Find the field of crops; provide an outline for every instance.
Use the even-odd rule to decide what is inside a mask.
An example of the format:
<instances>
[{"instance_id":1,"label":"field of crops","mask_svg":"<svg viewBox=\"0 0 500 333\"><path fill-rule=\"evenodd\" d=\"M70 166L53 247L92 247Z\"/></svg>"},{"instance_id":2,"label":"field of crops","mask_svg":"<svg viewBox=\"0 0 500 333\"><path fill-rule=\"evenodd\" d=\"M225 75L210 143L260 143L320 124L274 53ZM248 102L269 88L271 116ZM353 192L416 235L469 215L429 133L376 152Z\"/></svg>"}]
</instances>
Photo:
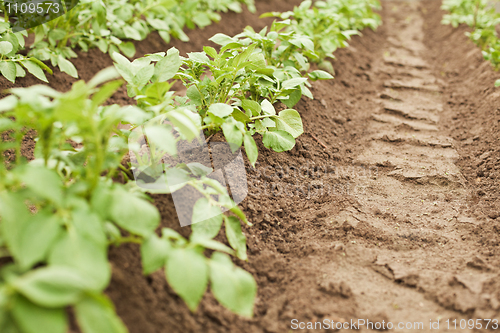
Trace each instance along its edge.
<instances>
[{"instance_id":1,"label":"field of crops","mask_svg":"<svg viewBox=\"0 0 500 333\"><path fill-rule=\"evenodd\" d=\"M500 41L496 29L500 19L493 2L484 0L254 0L64 0L0 0L0 254L0 333L50 333L277 332L302 331L488 332L500 331L500 109L496 106L500 99Z\"/></svg>"}]
</instances>

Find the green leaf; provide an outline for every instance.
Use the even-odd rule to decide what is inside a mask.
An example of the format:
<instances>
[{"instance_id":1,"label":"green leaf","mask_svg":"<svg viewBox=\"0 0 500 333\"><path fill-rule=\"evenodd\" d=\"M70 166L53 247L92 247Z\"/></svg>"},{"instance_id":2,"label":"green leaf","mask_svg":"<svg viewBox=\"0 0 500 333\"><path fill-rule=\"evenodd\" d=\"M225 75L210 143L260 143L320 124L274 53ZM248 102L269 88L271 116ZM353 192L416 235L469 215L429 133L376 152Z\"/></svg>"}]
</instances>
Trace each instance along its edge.
<instances>
[{"instance_id":1,"label":"green leaf","mask_svg":"<svg viewBox=\"0 0 500 333\"><path fill-rule=\"evenodd\" d=\"M0 34L5 32L6 31L10 28L10 24L7 22L0 22Z\"/></svg>"},{"instance_id":2,"label":"green leaf","mask_svg":"<svg viewBox=\"0 0 500 333\"><path fill-rule=\"evenodd\" d=\"M145 237L149 237L159 224L160 220L160 216L158 210L150 203L143 199L141 199L130 193L122 189L116 189L113 193L113 198L110 208L109 206L110 218L121 227L130 232Z\"/></svg>"},{"instance_id":3,"label":"green leaf","mask_svg":"<svg viewBox=\"0 0 500 333\"><path fill-rule=\"evenodd\" d=\"M192 140L200 135L200 129L198 125L194 122L192 112L186 109L177 109L172 111L171 111L166 114L167 117L174 125L188 140Z\"/></svg>"},{"instance_id":4,"label":"green leaf","mask_svg":"<svg viewBox=\"0 0 500 333\"><path fill-rule=\"evenodd\" d=\"M57 42L57 41L61 40L66 36L69 31L68 32L63 29L51 29L48 34L48 38L50 42L54 47Z\"/></svg>"},{"instance_id":5,"label":"green leaf","mask_svg":"<svg viewBox=\"0 0 500 333\"><path fill-rule=\"evenodd\" d=\"M18 63L16 61L15 65L16 63L16 76L19 77L24 77L26 76L26 72L22 66Z\"/></svg>"},{"instance_id":6,"label":"green leaf","mask_svg":"<svg viewBox=\"0 0 500 333\"><path fill-rule=\"evenodd\" d=\"M214 238L218 234L220 229L222 225L223 216L221 211L219 207L211 205L206 198L200 198L195 204L193 208L192 223L191 228L194 235L201 236L209 238Z\"/></svg>"},{"instance_id":7,"label":"green leaf","mask_svg":"<svg viewBox=\"0 0 500 333\"><path fill-rule=\"evenodd\" d=\"M141 254L143 269L143 273L147 275L152 273L156 271L162 267L166 264L167 257L171 249L170 243L165 238L159 238L154 232L150 237L145 240L141 245Z\"/></svg>"},{"instance_id":8,"label":"green leaf","mask_svg":"<svg viewBox=\"0 0 500 333\"><path fill-rule=\"evenodd\" d=\"M98 106L105 102L123 85L123 81L121 80L117 80L115 81L109 82L101 86L99 90L92 96L92 101L94 106Z\"/></svg>"},{"instance_id":9,"label":"green leaf","mask_svg":"<svg viewBox=\"0 0 500 333\"><path fill-rule=\"evenodd\" d=\"M230 310L242 316L248 317L252 317L255 298L257 293L257 285L251 274L238 267L235 266L227 255L221 253L215 252L210 261L210 278L212 291L216 299L224 306Z\"/></svg>"},{"instance_id":10,"label":"green leaf","mask_svg":"<svg viewBox=\"0 0 500 333\"><path fill-rule=\"evenodd\" d=\"M21 65L25 67L28 71L30 73L40 80L41 80L48 83L48 81L42 68L35 62L31 60L26 60L28 61L21 61Z\"/></svg>"},{"instance_id":11,"label":"green leaf","mask_svg":"<svg viewBox=\"0 0 500 333\"><path fill-rule=\"evenodd\" d=\"M22 66L18 63L16 62L15 64L16 68L16 77L24 77L26 76L26 72Z\"/></svg>"},{"instance_id":12,"label":"green leaf","mask_svg":"<svg viewBox=\"0 0 500 333\"><path fill-rule=\"evenodd\" d=\"M79 235L95 243L97 248L105 249L107 245L107 240L105 230L103 223L104 219L99 216L97 211L92 210L85 207L85 209L73 209L71 217L73 226Z\"/></svg>"},{"instance_id":13,"label":"green leaf","mask_svg":"<svg viewBox=\"0 0 500 333\"><path fill-rule=\"evenodd\" d=\"M48 260L51 265L71 267L78 271L80 275L85 278L88 288L97 291L103 290L109 283L111 276L111 268L107 259L107 244L100 244L92 239L87 238L80 234L70 229L54 246Z\"/></svg>"},{"instance_id":14,"label":"green leaf","mask_svg":"<svg viewBox=\"0 0 500 333\"><path fill-rule=\"evenodd\" d=\"M264 54L260 53L252 53L249 58L248 60L252 63L249 68L253 70L266 69L267 64L266 61Z\"/></svg>"},{"instance_id":15,"label":"green leaf","mask_svg":"<svg viewBox=\"0 0 500 333\"><path fill-rule=\"evenodd\" d=\"M293 108L300 100L302 96L302 94L301 89L295 89L289 96L288 94L288 99L282 99L281 101L289 108Z\"/></svg>"},{"instance_id":16,"label":"green leaf","mask_svg":"<svg viewBox=\"0 0 500 333\"><path fill-rule=\"evenodd\" d=\"M155 75L158 79L159 82L163 82L168 80L174 77L182 64L182 61L179 55L179 51L175 48L168 49L167 55L156 64L155 69Z\"/></svg>"},{"instance_id":17,"label":"green leaf","mask_svg":"<svg viewBox=\"0 0 500 333\"><path fill-rule=\"evenodd\" d=\"M219 242L212 239L201 236L192 235L190 239L190 243L193 245L198 245L203 247L204 248L227 253L231 255L234 255L234 250L229 247Z\"/></svg>"},{"instance_id":18,"label":"green leaf","mask_svg":"<svg viewBox=\"0 0 500 333\"><path fill-rule=\"evenodd\" d=\"M129 25L125 25L123 28L123 32L127 38L137 40L139 41L143 39L142 38L139 32L131 26Z\"/></svg>"},{"instance_id":19,"label":"green leaf","mask_svg":"<svg viewBox=\"0 0 500 333\"><path fill-rule=\"evenodd\" d=\"M19 40L18 39L15 34L9 33L7 33L0 37L0 40L4 41L8 41L12 46L13 48L11 52L5 55L8 57L15 57L18 52L20 48Z\"/></svg>"},{"instance_id":20,"label":"green leaf","mask_svg":"<svg viewBox=\"0 0 500 333\"><path fill-rule=\"evenodd\" d=\"M226 35L221 33L217 33L217 34L210 38L209 40L219 45L225 45L229 43L235 42L235 39L230 37Z\"/></svg>"},{"instance_id":21,"label":"green leaf","mask_svg":"<svg viewBox=\"0 0 500 333\"><path fill-rule=\"evenodd\" d=\"M163 30L167 31L170 30L169 24L166 21L158 19L152 19L148 17L147 18L148 23L155 29L158 30ZM163 5L164 4L164 0L160 3Z\"/></svg>"},{"instance_id":22,"label":"green leaf","mask_svg":"<svg viewBox=\"0 0 500 333\"><path fill-rule=\"evenodd\" d=\"M171 38L169 32L164 30L162 30L158 31L158 32L160 36L165 42L167 44L169 44L171 40Z\"/></svg>"},{"instance_id":23,"label":"green leaf","mask_svg":"<svg viewBox=\"0 0 500 333\"><path fill-rule=\"evenodd\" d=\"M113 199L113 192L106 183L102 182L94 189L90 202L92 211L96 213L104 220L109 220L109 207L111 206Z\"/></svg>"},{"instance_id":24,"label":"green leaf","mask_svg":"<svg viewBox=\"0 0 500 333\"><path fill-rule=\"evenodd\" d=\"M278 117L274 118L276 122L277 128L279 130L285 131L292 135L295 139L303 133L303 128L302 121L300 115L297 111L291 109L287 109L280 112Z\"/></svg>"},{"instance_id":25,"label":"green leaf","mask_svg":"<svg viewBox=\"0 0 500 333\"><path fill-rule=\"evenodd\" d=\"M187 54L189 58L189 60L196 62L205 64L209 64L210 63L210 59L207 57L205 53L201 52L193 52Z\"/></svg>"},{"instance_id":26,"label":"green leaf","mask_svg":"<svg viewBox=\"0 0 500 333\"><path fill-rule=\"evenodd\" d=\"M307 78L293 78L282 82L282 88L285 89L290 89L302 84L303 83L307 81Z\"/></svg>"},{"instance_id":27,"label":"green leaf","mask_svg":"<svg viewBox=\"0 0 500 333\"><path fill-rule=\"evenodd\" d=\"M263 112L264 115L276 115L276 112L274 106L267 100L263 100L261 103L261 108Z\"/></svg>"},{"instance_id":28,"label":"green leaf","mask_svg":"<svg viewBox=\"0 0 500 333\"><path fill-rule=\"evenodd\" d=\"M195 85L193 85L189 87L186 92L186 96L196 105L200 106L202 103L202 97L199 91Z\"/></svg>"},{"instance_id":29,"label":"green leaf","mask_svg":"<svg viewBox=\"0 0 500 333\"><path fill-rule=\"evenodd\" d=\"M129 65L124 65L116 63L115 62L115 67L119 73L127 83L132 84L133 84L134 75L129 67L131 67L129 63ZM118 53L113 53L116 54Z\"/></svg>"},{"instance_id":30,"label":"green leaf","mask_svg":"<svg viewBox=\"0 0 500 333\"><path fill-rule=\"evenodd\" d=\"M100 39L97 43L97 45L100 51L104 53L107 53L108 51L108 42L106 40L102 39Z\"/></svg>"},{"instance_id":31,"label":"green leaf","mask_svg":"<svg viewBox=\"0 0 500 333\"><path fill-rule=\"evenodd\" d=\"M263 143L266 148L271 149L277 152L282 152L290 150L295 146L295 141L292 135L287 132L280 130L273 130L264 133L263 138Z\"/></svg>"},{"instance_id":32,"label":"green leaf","mask_svg":"<svg viewBox=\"0 0 500 333\"><path fill-rule=\"evenodd\" d=\"M18 103L18 99L13 95L10 95L2 99L0 99L0 112L2 112L14 109L16 107ZM2 129L1 129L2 131L4 130Z\"/></svg>"},{"instance_id":33,"label":"green leaf","mask_svg":"<svg viewBox=\"0 0 500 333\"><path fill-rule=\"evenodd\" d=\"M318 67L324 69L330 73L335 74L335 72L333 66L331 62L327 60L323 60L322 62L318 64Z\"/></svg>"},{"instance_id":34,"label":"green leaf","mask_svg":"<svg viewBox=\"0 0 500 333\"><path fill-rule=\"evenodd\" d=\"M82 333L127 333L128 331L123 323L116 313L112 303L105 295L94 295L90 296L87 296L78 302L75 306L75 313L78 324L82 331Z\"/></svg>"},{"instance_id":35,"label":"green leaf","mask_svg":"<svg viewBox=\"0 0 500 333\"><path fill-rule=\"evenodd\" d=\"M499 79L495 81L495 87L500 87L500 79Z\"/></svg>"},{"instance_id":36,"label":"green leaf","mask_svg":"<svg viewBox=\"0 0 500 333\"><path fill-rule=\"evenodd\" d=\"M276 127L276 123L270 118L264 118L260 120L261 124L264 128L266 130L268 129L266 128L272 127L270 128L274 128ZM257 124L257 120L256 123ZM257 127L257 125L255 126Z\"/></svg>"},{"instance_id":37,"label":"green leaf","mask_svg":"<svg viewBox=\"0 0 500 333\"><path fill-rule=\"evenodd\" d=\"M230 115L233 111L233 107L229 105L222 103L216 103L209 106L208 112L218 117L223 118Z\"/></svg>"},{"instance_id":38,"label":"green leaf","mask_svg":"<svg viewBox=\"0 0 500 333\"><path fill-rule=\"evenodd\" d=\"M247 156L250 162L254 168L258 157L258 149L254 139L253 138L250 133L246 132L244 136L244 145Z\"/></svg>"},{"instance_id":39,"label":"green leaf","mask_svg":"<svg viewBox=\"0 0 500 333\"><path fill-rule=\"evenodd\" d=\"M207 167L200 163L194 162L193 163L189 163L186 165L189 170L194 176L198 177L205 176L213 172L213 169L209 167Z\"/></svg>"},{"instance_id":40,"label":"green leaf","mask_svg":"<svg viewBox=\"0 0 500 333\"><path fill-rule=\"evenodd\" d=\"M112 58L117 64L125 66L130 66L130 61L124 56L118 53L112 53L111 56Z\"/></svg>"},{"instance_id":41,"label":"green leaf","mask_svg":"<svg viewBox=\"0 0 500 333\"><path fill-rule=\"evenodd\" d=\"M146 85L153 76L155 72L155 68L153 64L149 64L149 65L144 67L139 70L137 74L133 77L132 82L132 84L136 86L141 88Z\"/></svg>"},{"instance_id":42,"label":"green leaf","mask_svg":"<svg viewBox=\"0 0 500 333\"><path fill-rule=\"evenodd\" d=\"M225 219L225 224L226 236L230 245L236 252L237 257L242 260L247 260L246 247L246 238L242 231L241 225L239 219L233 216L225 216L224 221Z\"/></svg>"},{"instance_id":43,"label":"green leaf","mask_svg":"<svg viewBox=\"0 0 500 333\"><path fill-rule=\"evenodd\" d=\"M62 231L62 222L57 215L51 215L44 213L38 213L32 217L23 229L20 238L20 252L16 259L18 259L21 269L28 269L34 264L46 258L49 250L53 245L56 239Z\"/></svg>"},{"instance_id":44,"label":"green leaf","mask_svg":"<svg viewBox=\"0 0 500 333\"><path fill-rule=\"evenodd\" d=\"M47 169L44 167L37 167L28 165L21 174L20 178L23 182L28 187L37 195L43 198L51 201L58 205L62 205L63 199L63 184L61 179L55 171Z\"/></svg>"},{"instance_id":45,"label":"green leaf","mask_svg":"<svg viewBox=\"0 0 500 333\"><path fill-rule=\"evenodd\" d=\"M242 101L242 108L246 111L247 111L247 115L252 116L259 116L261 112L261 105L258 103L254 101L245 99L245 100ZM248 114L249 111L250 114Z\"/></svg>"},{"instance_id":46,"label":"green leaf","mask_svg":"<svg viewBox=\"0 0 500 333\"><path fill-rule=\"evenodd\" d=\"M119 113L121 114L121 118L123 122L133 124L140 124L150 119L150 117L145 111L138 107L132 105L128 105L121 108Z\"/></svg>"},{"instance_id":47,"label":"green leaf","mask_svg":"<svg viewBox=\"0 0 500 333\"><path fill-rule=\"evenodd\" d=\"M159 101L166 97L172 85L168 82L155 82L155 81L156 79L154 75L151 80L155 83L148 84L144 93L148 98L159 100Z\"/></svg>"},{"instance_id":48,"label":"green leaf","mask_svg":"<svg viewBox=\"0 0 500 333\"><path fill-rule=\"evenodd\" d=\"M225 123L221 126L225 137L227 141L230 145L231 150L233 153L238 150L241 146L243 141L243 135L239 128L233 123Z\"/></svg>"},{"instance_id":49,"label":"green leaf","mask_svg":"<svg viewBox=\"0 0 500 333\"><path fill-rule=\"evenodd\" d=\"M64 72L75 78L78 78L78 74L76 69L74 65L68 60L66 59L61 55L59 55L58 58L58 66L62 72Z\"/></svg>"},{"instance_id":50,"label":"green leaf","mask_svg":"<svg viewBox=\"0 0 500 333\"><path fill-rule=\"evenodd\" d=\"M131 58L135 55L136 51L134 44L131 42L123 42L120 44L118 44L118 47L122 53L126 55L127 57Z\"/></svg>"},{"instance_id":51,"label":"green leaf","mask_svg":"<svg viewBox=\"0 0 500 333\"><path fill-rule=\"evenodd\" d=\"M333 79L334 77L329 73L325 71L320 70L316 70L314 71L309 73L308 75L310 79L314 81L319 80L324 80Z\"/></svg>"},{"instance_id":52,"label":"green leaf","mask_svg":"<svg viewBox=\"0 0 500 333\"><path fill-rule=\"evenodd\" d=\"M13 50L13 46L10 42L6 41L0 41L0 53L1 55L5 55L9 53Z\"/></svg>"},{"instance_id":53,"label":"green leaf","mask_svg":"<svg viewBox=\"0 0 500 333\"><path fill-rule=\"evenodd\" d=\"M23 333L66 333L68 328L68 322L66 313L63 308L50 309L45 307L41 307L34 304L22 296L18 295L13 299L11 311L12 316Z\"/></svg>"},{"instance_id":54,"label":"green leaf","mask_svg":"<svg viewBox=\"0 0 500 333\"><path fill-rule=\"evenodd\" d=\"M51 308L57 308L67 306L73 304L79 300L83 294L88 288L88 284L80 274L72 268L61 266L49 266L31 271L13 282L13 287L20 293L34 303L41 306Z\"/></svg>"},{"instance_id":55,"label":"green leaf","mask_svg":"<svg viewBox=\"0 0 500 333\"><path fill-rule=\"evenodd\" d=\"M213 47L205 46L204 45L203 49L206 54L211 57L215 59L218 55L216 50Z\"/></svg>"},{"instance_id":56,"label":"green leaf","mask_svg":"<svg viewBox=\"0 0 500 333\"><path fill-rule=\"evenodd\" d=\"M195 311L206 290L208 282L208 271L207 260L204 255L192 249L177 249L172 251L168 258L166 268L166 273L167 281L174 290L186 303L191 311Z\"/></svg>"},{"instance_id":57,"label":"green leaf","mask_svg":"<svg viewBox=\"0 0 500 333\"><path fill-rule=\"evenodd\" d=\"M231 207L228 207L230 210L232 212L246 224L249 226L252 226L252 223L250 223L245 215L241 209L236 205L235 205Z\"/></svg>"},{"instance_id":58,"label":"green leaf","mask_svg":"<svg viewBox=\"0 0 500 333\"><path fill-rule=\"evenodd\" d=\"M0 211L1 221L0 225L2 237L6 243L9 250L13 257L18 260L23 254L22 240L25 229L29 222L31 216L28 212L22 196L17 193L12 193L4 192L0 194Z\"/></svg>"},{"instance_id":59,"label":"green leaf","mask_svg":"<svg viewBox=\"0 0 500 333\"><path fill-rule=\"evenodd\" d=\"M244 113L238 109L234 108L232 113L232 117L237 121L245 124L251 121L249 117Z\"/></svg>"},{"instance_id":60,"label":"green leaf","mask_svg":"<svg viewBox=\"0 0 500 333\"><path fill-rule=\"evenodd\" d=\"M181 169L175 168L167 168L165 171L165 175L167 180L167 184L170 191L172 193L180 189L186 185L191 179L190 174L186 171Z\"/></svg>"},{"instance_id":61,"label":"green leaf","mask_svg":"<svg viewBox=\"0 0 500 333\"><path fill-rule=\"evenodd\" d=\"M314 42L308 37L303 37L305 38L301 38L301 40L300 40L303 46L303 47L312 52L314 52Z\"/></svg>"},{"instance_id":62,"label":"green leaf","mask_svg":"<svg viewBox=\"0 0 500 333\"><path fill-rule=\"evenodd\" d=\"M195 22L198 27L202 28L207 26L211 24L212 23L207 13L203 12L197 12L193 17L193 22Z\"/></svg>"},{"instance_id":63,"label":"green leaf","mask_svg":"<svg viewBox=\"0 0 500 333\"><path fill-rule=\"evenodd\" d=\"M156 126L149 126L145 127L145 133L147 138L149 142L153 144L158 148L170 155L177 155L177 150L176 141L172 133L167 127L158 125Z\"/></svg>"},{"instance_id":64,"label":"green leaf","mask_svg":"<svg viewBox=\"0 0 500 333\"><path fill-rule=\"evenodd\" d=\"M88 87L93 88L101 84L112 80L120 77L120 75L117 71L116 68L111 66L104 69L100 71L88 82Z\"/></svg>"},{"instance_id":65,"label":"green leaf","mask_svg":"<svg viewBox=\"0 0 500 333\"><path fill-rule=\"evenodd\" d=\"M16 67L13 61L0 61L0 72L5 78L13 83L15 82L16 76Z\"/></svg>"}]
</instances>

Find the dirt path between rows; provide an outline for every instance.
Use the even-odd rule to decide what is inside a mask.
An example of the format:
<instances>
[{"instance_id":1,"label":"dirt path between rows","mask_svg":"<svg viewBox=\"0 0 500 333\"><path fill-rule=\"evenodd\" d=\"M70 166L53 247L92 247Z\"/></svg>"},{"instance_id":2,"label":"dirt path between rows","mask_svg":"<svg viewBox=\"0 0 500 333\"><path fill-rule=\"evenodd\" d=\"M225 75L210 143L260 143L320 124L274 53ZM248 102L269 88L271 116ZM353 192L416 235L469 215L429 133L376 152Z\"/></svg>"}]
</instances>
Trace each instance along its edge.
<instances>
[{"instance_id":1,"label":"dirt path between rows","mask_svg":"<svg viewBox=\"0 0 500 333\"><path fill-rule=\"evenodd\" d=\"M359 206L343 215L344 224L355 229L359 223L366 224L381 239L399 239L389 246L368 247L365 240L351 241L350 248L362 258L366 258L365 262L347 259L342 268L335 270L338 277L346 279L357 299L357 314L380 311L382 317L393 323L413 323L422 322L426 330L430 330L429 321L441 320L440 331L452 331L445 322L470 318L473 313L479 318L496 314L490 311L490 303L498 308L496 297L483 292L483 285L498 279L498 269L487 267L468 240L464 232L468 227L479 223L472 215L468 204L466 180L455 163L459 157L452 138L442 134L440 128L444 102L442 93L447 83L433 75L435 65L426 61L429 50L424 44L423 19L419 2L387 2L383 3L389 15L385 20L388 41L383 57L374 67L375 74L385 78L378 102L380 106L367 125L370 134L361 139L369 144L355 159L354 163L371 167L365 190L358 198ZM401 332L413 332L415 327L411 329L397 329ZM460 332L473 331L456 326Z\"/></svg>"},{"instance_id":2,"label":"dirt path between rows","mask_svg":"<svg viewBox=\"0 0 500 333\"><path fill-rule=\"evenodd\" d=\"M440 329L434 324L434 331L449 331L472 332L462 321L463 329L459 325L461 319L478 318L490 319L498 316L498 300L494 293L483 292L483 286L498 280L498 268L490 266L477 254L476 245L467 238L468 228L480 223L470 212L466 180L455 163L460 157L454 147L454 140L440 132L444 100L442 94L447 83L434 75L435 64L426 61L429 51L424 42L423 20L420 2L392 2L384 1L386 41L383 56L374 61L372 69L365 73L382 83L371 97L377 106L375 110L363 110L370 118L366 124L366 134L351 143L363 147L349 166L345 164L340 172L349 177L355 201L353 205L346 205L332 215L328 210L329 202L319 208L326 214L316 214L316 207L310 212L331 229L345 231L345 239L338 241L304 228L296 237L314 249L303 258L300 278L291 279L282 289L283 295L274 300L273 311L265 315L267 331L275 332L284 331L277 326L278 314L289 319L296 318L300 322L320 321L326 318L336 321L350 321L359 319L405 325L397 332L412 332L421 324L424 331L430 331L430 322L440 321ZM318 184L324 185L324 179L320 177ZM459 320L456 331L453 320ZM368 331L364 325L359 331ZM451 321L449 329L446 319Z\"/></svg>"}]
</instances>

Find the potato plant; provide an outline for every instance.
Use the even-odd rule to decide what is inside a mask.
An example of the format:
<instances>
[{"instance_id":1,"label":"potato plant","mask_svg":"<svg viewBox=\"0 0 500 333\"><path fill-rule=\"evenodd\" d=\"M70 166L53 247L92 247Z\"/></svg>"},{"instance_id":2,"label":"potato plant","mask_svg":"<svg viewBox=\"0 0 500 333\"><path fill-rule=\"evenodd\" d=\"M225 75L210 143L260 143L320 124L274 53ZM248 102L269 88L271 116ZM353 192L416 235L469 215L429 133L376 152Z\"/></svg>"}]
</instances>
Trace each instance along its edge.
<instances>
[{"instance_id":1,"label":"potato plant","mask_svg":"<svg viewBox=\"0 0 500 333\"><path fill-rule=\"evenodd\" d=\"M334 59L333 53L336 49L348 46L347 42L352 35L360 34L361 30L368 27L375 30L381 23L381 17L373 11L381 8L378 0L328 0L315 2L309 1L304 1L292 11L280 13L274 12L263 14L262 17L278 17L285 20L291 20L287 30L310 37L314 45L314 51L305 55L310 61L318 64L320 68L324 69L331 73L335 73L333 67L328 59Z\"/></svg>"},{"instance_id":2,"label":"potato plant","mask_svg":"<svg viewBox=\"0 0 500 333\"><path fill-rule=\"evenodd\" d=\"M115 66L127 82L129 96L137 99L140 106L157 115L180 105L187 107L199 114L202 121L202 128L211 134L221 130L234 152L243 145L251 163L255 164L258 154L257 147L252 135L256 133L262 134L265 147L281 152L294 148L296 138L304 132L299 113L291 108L297 103L303 94L313 99L307 80L329 79L334 78L329 74L320 70L307 73L308 66L307 59L303 54L312 54L315 46L308 37L294 32L283 32L289 21L273 22L269 32L265 29L258 33L247 27L243 33L233 37L220 34L213 36L210 40L221 46L219 52L211 47L205 47L203 52L189 53L186 58L180 57L177 50L172 49L167 52L148 55L131 62L119 54L114 54ZM165 81L173 78L181 80L186 89L186 97L174 97L170 89L174 83ZM289 109L277 112L273 104L279 101L283 102Z\"/></svg>"},{"instance_id":3,"label":"potato plant","mask_svg":"<svg viewBox=\"0 0 500 333\"><path fill-rule=\"evenodd\" d=\"M208 198L197 203L197 210L229 208L235 216L218 216L194 227L190 238L186 239L170 229L163 229L160 235L155 233L160 221L159 213L142 191L132 185L113 182L112 178L122 168L121 159L128 149L127 138L129 131L116 129L120 122L140 124L149 119L148 113L135 106L101 105L124 82L114 79L118 74L112 67L99 73L88 83L76 82L70 91L63 94L45 86L12 89L10 95L0 101L0 122L2 131L11 131L14 140L1 143L2 156L7 149L15 150L15 159L0 163L0 244L3 256L12 258L11 262L2 266L0 273L0 331L5 332L67 332L68 322L65 307L72 306L82 332L127 332L125 328L114 312L112 304L102 292L110 282L111 268L107 258L107 248L129 242L140 244L144 273L149 274L159 269L164 269L167 280L174 290L183 298L190 309L194 311L210 283L213 294L223 305L236 313L246 316L252 316L256 287L252 276L234 265L227 253L246 260L245 237L242 233L239 218L248 223L242 211L232 203L225 189L212 180L202 177L190 179L188 184L205 193ZM189 129L201 127L195 113L190 117L180 117L190 110L174 109L165 116L177 124L176 130L189 138L192 134ZM28 129L34 129L38 133L34 160L28 163L21 153L21 139ZM218 233L224 222L229 243L235 250L213 239ZM203 253L207 248L215 251L209 259ZM155 135L164 137L161 131Z\"/></svg>"},{"instance_id":4,"label":"potato plant","mask_svg":"<svg viewBox=\"0 0 500 333\"><path fill-rule=\"evenodd\" d=\"M495 27L500 23L500 14L496 12L494 7L490 1L484 0L444 0L442 8L450 13L443 16L442 24L451 24L454 28L461 24L467 24L472 28L472 32L465 33L481 48L484 58L490 62L496 70L500 69L500 41ZM496 80L495 86L500 86L500 80Z\"/></svg>"},{"instance_id":5,"label":"potato plant","mask_svg":"<svg viewBox=\"0 0 500 333\"><path fill-rule=\"evenodd\" d=\"M10 39L5 31L11 31L7 15L4 24L0 29L0 41L6 41L0 49L0 62L2 69L0 73L9 80L14 82L16 77L21 77L25 75L25 71L20 66L25 68L39 79L46 81L43 70L51 73L50 69L41 61L50 61L51 65L73 77L78 78L77 70L69 59L78 57L73 50L77 47L86 52L91 48L97 47L104 53L120 52L129 57L133 57L135 53L135 46L130 40L139 41L145 39L152 31L158 31L159 35L168 43L172 37L185 41L190 40L183 30L185 26L191 29L197 27L202 28L220 20L220 13L229 11L242 12L241 2L246 4L250 11L256 11L252 0L227 0L223 1L207 0L150 0L146 1L130 0L104 0L100 1L86 0L81 0L76 7L70 10L65 14L28 30L35 33L35 39L28 52L28 58L17 53L25 47L23 35L27 36L26 32L16 34ZM19 59L31 59L28 64L29 68L24 67ZM0 7L0 13L6 14L5 8ZM12 50L6 43L12 44Z\"/></svg>"},{"instance_id":6,"label":"potato plant","mask_svg":"<svg viewBox=\"0 0 500 333\"><path fill-rule=\"evenodd\" d=\"M25 46L25 38L27 35L27 31L17 32L13 32L8 22L0 22L0 71L1 75L11 82L14 83L17 77L23 77L26 75L26 71L43 81L48 82L44 71L52 74L52 70L37 58L30 56L26 56L19 53Z\"/></svg>"}]
</instances>

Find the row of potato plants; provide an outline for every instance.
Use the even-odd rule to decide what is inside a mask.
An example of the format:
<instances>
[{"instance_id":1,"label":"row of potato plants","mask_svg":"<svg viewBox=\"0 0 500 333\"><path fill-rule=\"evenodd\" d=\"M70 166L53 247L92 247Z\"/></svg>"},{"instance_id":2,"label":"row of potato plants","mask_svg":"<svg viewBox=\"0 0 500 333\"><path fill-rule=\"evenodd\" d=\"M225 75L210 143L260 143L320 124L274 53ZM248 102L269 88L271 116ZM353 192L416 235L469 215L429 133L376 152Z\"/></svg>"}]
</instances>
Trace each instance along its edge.
<instances>
[{"instance_id":1,"label":"row of potato plants","mask_svg":"<svg viewBox=\"0 0 500 333\"><path fill-rule=\"evenodd\" d=\"M234 11L240 13L244 2L252 13L256 10L252 0L100 0L64 1L67 11L65 15L50 13L53 17L48 23L42 24L48 18L35 12L24 16L23 24L32 26L27 30L15 32L8 19L7 1L1 1L0 12L6 21L0 23L0 73L11 82L15 82L17 77L24 77L27 71L42 81L47 82L45 72L52 74L50 67L46 66L42 61L50 61L50 64L73 77L79 77L76 68L69 59L78 57L74 50L77 47L84 51L96 47L104 53L120 52L129 57L133 57L136 52L133 42L144 40L152 31L157 31L163 40L169 44L172 37L187 42L190 38L183 32L185 27L192 29L196 27L202 28L220 20L220 12ZM35 37L27 53L25 49L25 38L32 32Z\"/></svg>"},{"instance_id":2,"label":"row of potato plants","mask_svg":"<svg viewBox=\"0 0 500 333\"><path fill-rule=\"evenodd\" d=\"M191 53L183 58L175 48L163 52L144 56L131 62L118 52L111 53L116 65L100 72L89 82L78 81L64 94L42 85L10 89L10 95L0 101L0 130L5 135L0 145L0 249L5 260L0 268L0 332L25 333L64 333L68 326L67 307L72 308L82 333L121 332L127 331L104 292L110 281L112 270L107 258L108 247L135 242L140 248L144 275L163 269L168 283L194 312L209 286L213 295L223 306L242 316L252 316L257 287L252 275L235 265L229 254L246 261L246 238L242 231L241 222L251 225L239 207L235 205L224 186L209 177L211 171L195 163L164 167L163 173L172 173L185 180L182 186L190 186L204 195L194 205L193 222L211 211L212 218L192 225L190 237L186 239L172 229L163 228L159 234L160 215L145 191L132 182L121 183L112 180L120 173L131 178L130 165L123 165L123 158L131 148L137 152L141 147L130 147L127 142L134 130L146 123L147 142L163 154L177 155L177 142L195 140L203 130L208 136L221 130L234 152L243 145L250 163L254 165L258 155L254 134L262 135L263 146L281 152L292 149L303 128L299 113L293 107L303 95L312 98L309 80L332 79L332 75L324 71L309 69L311 61L320 63L327 57L317 53L323 49L297 27L301 23L292 16L258 32L249 27L234 37L218 34L210 39L219 48L205 47L202 52ZM125 81L129 95L137 101L136 105L107 105L108 100ZM371 9L374 4L371 0L329 0L310 10L317 11L350 3L362 4ZM35 160L29 162L23 155L23 138L36 132ZM368 20L364 26L357 10L340 15L360 29L373 24ZM184 85L187 94L180 96L170 89L176 84ZM214 240L224 225L227 245ZM280 101L288 108L276 113L275 107ZM308 1L300 10L308 10L312 4ZM214 250L208 257L205 249ZM119 124L130 124L126 130Z\"/></svg>"},{"instance_id":3,"label":"row of potato plants","mask_svg":"<svg viewBox=\"0 0 500 333\"><path fill-rule=\"evenodd\" d=\"M467 24L473 31L465 33L469 38L481 48L484 59L490 61L495 70L500 70L500 40L495 27L500 23L500 13L497 12L493 2L486 0L444 0L442 8L450 13L443 16L442 24L450 24L456 28L460 24ZM500 86L500 79L495 82L495 86Z\"/></svg>"}]
</instances>

